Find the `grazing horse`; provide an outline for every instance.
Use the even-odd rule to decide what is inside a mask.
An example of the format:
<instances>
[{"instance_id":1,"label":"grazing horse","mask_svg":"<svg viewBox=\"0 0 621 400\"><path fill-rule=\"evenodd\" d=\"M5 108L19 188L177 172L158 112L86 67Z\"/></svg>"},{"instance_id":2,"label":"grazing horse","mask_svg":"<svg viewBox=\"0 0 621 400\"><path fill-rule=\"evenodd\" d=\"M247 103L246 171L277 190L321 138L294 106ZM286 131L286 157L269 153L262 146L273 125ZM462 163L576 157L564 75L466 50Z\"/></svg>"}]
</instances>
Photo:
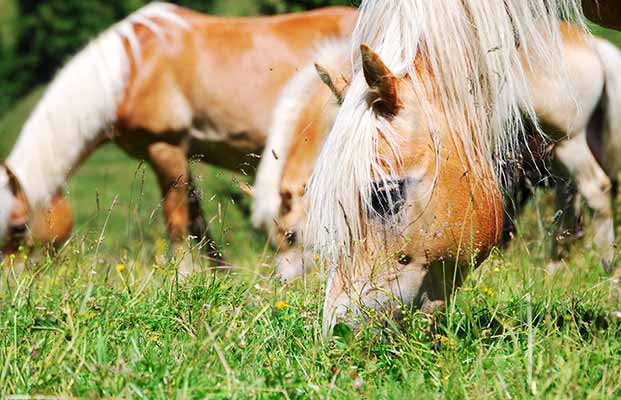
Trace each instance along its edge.
<instances>
[{"instance_id":1,"label":"grazing horse","mask_svg":"<svg viewBox=\"0 0 621 400\"><path fill-rule=\"evenodd\" d=\"M533 70L566 81L566 69L562 63L558 9L570 14L578 12L573 1L560 8L550 7L545 0L519 0L500 2L457 2L405 0L387 3L363 1L360 19L352 42L361 49L353 57L352 78L338 115L322 149L307 190L310 208L303 236L328 264L329 272L323 315L324 335L339 321L358 321L370 311L398 315L398 304L420 308L425 314L443 309L455 288L459 286L470 270L481 263L501 237L503 209L501 188L507 166L523 143L523 114L537 121L529 90L528 71ZM554 66L549 60L560 60Z\"/></svg>"},{"instance_id":2,"label":"grazing horse","mask_svg":"<svg viewBox=\"0 0 621 400\"><path fill-rule=\"evenodd\" d=\"M245 166L253 168L257 158L251 155L263 149L271 122L274 104L281 90L295 72L310 61L319 41L351 35L357 16L356 9L341 7L328 8L302 13L270 17L238 18L213 17L164 3L151 3L102 34L69 62L57 75L25 125L0 174L0 237L4 238L16 220L16 210L45 204L86 157L104 142L112 141L132 156L146 160L156 173L163 196L163 208L175 255L180 261L180 274L187 275L193 271L193 263L189 255L186 240L190 233L202 238L207 233L190 231L194 219L187 195L192 185L188 163L188 157L198 157L211 164L235 170Z\"/></svg>"},{"instance_id":3,"label":"grazing horse","mask_svg":"<svg viewBox=\"0 0 621 400\"><path fill-rule=\"evenodd\" d=\"M313 264L311 252L303 252L300 240L306 217L307 203L304 198L305 188L326 135L329 131L338 111L338 98L344 91L351 74L351 65L347 62L350 51L350 38L326 43L317 55L314 61L296 75L283 91L275 110L274 122L258 168L252 196L254 201L252 219L255 227L265 229L279 253L275 260L277 273L284 281L289 280L300 274L304 266ZM325 86L315 68L320 68L325 80L335 76L334 82Z\"/></svg>"},{"instance_id":4,"label":"grazing horse","mask_svg":"<svg viewBox=\"0 0 621 400\"><path fill-rule=\"evenodd\" d=\"M595 159L602 159L602 138L615 138L621 141L621 129L618 119L620 84L621 52L605 40L593 38L574 26L563 23L561 27L562 48L566 62L571 93L566 92L567 87L556 82L549 76L527 69L530 94L538 120L554 143L550 145L534 133L533 140L540 139L537 143L530 143L513 173L509 174L505 188L505 242L513 228L513 221L530 195L531 189L525 186L527 180L532 184L544 181L548 172L552 172L550 179L554 178L559 215L552 247L552 258L555 263L563 256L575 229L574 191L578 191L594 211L593 227L595 231L594 242L601 255L605 267L612 262L614 237L610 193L610 179ZM300 245L307 208L304 192L323 143L334 121L339 100L344 97L347 83L351 78L351 65L318 58L320 76L315 76L311 86L298 85L296 90L280 100L283 105L292 103L292 99L297 99L297 107L288 111L271 134L258 170L255 191L255 209L263 211L269 206L274 208L270 213L255 215L255 224L271 228L274 242L280 253L276 259L277 274L285 281L293 279L314 263L308 252L303 251ZM614 143L605 148L612 154L619 154L618 144ZM349 50L344 41L341 47L342 60L346 59ZM596 144L595 158L588 148L587 139ZM616 173L614 168L609 168L610 177L614 178ZM545 162L550 156L555 160L550 166ZM272 157L272 153L280 154L279 158Z\"/></svg>"}]
</instances>

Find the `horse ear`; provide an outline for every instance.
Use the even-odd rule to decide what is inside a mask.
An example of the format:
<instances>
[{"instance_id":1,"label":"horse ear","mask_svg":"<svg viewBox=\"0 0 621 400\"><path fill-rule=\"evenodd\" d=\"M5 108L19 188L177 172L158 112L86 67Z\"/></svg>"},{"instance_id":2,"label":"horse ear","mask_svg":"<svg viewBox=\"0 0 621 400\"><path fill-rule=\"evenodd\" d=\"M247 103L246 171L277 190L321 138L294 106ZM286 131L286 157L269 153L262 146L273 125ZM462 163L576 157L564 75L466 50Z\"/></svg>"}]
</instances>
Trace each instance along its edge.
<instances>
[{"instance_id":1,"label":"horse ear","mask_svg":"<svg viewBox=\"0 0 621 400\"><path fill-rule=\"evenodd\" d=\"M339 105L342 105L343 101L343 96L345 89L345 85L337 85L336 80L334 80L329 70L321 65L315 62L314 66L321 80L331 91L336 98Z\"/></svg>"},{"instance_id":2,"label":"horse ear","mask_svg":"<svg viewBox=\"0 0 621 400\"><path fill-rule=\"evenodd\" d=\"M371 90L368 96L368 101L377 113L386 116L396 116L401 107L401 103L398 95L397 84L397 79L381 59L379 55L372 50L369 46L362 44L360 48L362 57L362 63L365 79Z\"/></svg>"}]
</instances>

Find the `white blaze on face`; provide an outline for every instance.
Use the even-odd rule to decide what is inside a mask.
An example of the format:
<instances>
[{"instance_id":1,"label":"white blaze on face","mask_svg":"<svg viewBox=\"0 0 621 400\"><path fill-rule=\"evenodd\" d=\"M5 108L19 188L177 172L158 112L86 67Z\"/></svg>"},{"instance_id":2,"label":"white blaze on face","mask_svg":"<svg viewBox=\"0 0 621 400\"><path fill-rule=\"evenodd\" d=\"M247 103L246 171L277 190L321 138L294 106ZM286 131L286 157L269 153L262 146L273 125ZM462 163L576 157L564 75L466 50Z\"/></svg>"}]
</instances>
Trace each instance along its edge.
<instances>
[{"instance_id":1,"label":"white blaze on face","mask_svg":"<svg viewBox=\"0 0 621 400\"><path fill-rule=\"evenodd\" d=\"M0 242L4 239L7 233L11 213L15 204L15 197L12 192L10 188L9 181L9 177L5 168L0 168Z\"/></svg>"}]
</instances>

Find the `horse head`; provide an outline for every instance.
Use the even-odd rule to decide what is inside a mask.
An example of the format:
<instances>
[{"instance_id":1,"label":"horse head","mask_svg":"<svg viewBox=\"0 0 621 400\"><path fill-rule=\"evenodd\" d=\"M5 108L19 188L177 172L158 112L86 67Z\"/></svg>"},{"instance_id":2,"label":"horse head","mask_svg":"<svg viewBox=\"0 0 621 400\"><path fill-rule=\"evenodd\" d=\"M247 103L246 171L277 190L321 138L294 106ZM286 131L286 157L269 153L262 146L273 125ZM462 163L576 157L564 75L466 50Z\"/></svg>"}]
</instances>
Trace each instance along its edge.
<instances>
[{"instance_id":1,"label":"horse head","mask_svg":"<svg viewBox=\"0 0 621 400\"><path fill-rule=\"evenodd\" d=\"M26 229L26 224L28 220L29 211L27 203L23 194L19 189L19 185L14 175L5 165L0 166L0 242L4 247L2 252L7 252L23 239Z\"/></svg>"},{"instance_id":2,"label":"horse head","mask_svg":"<svg viewBox=\"0 0 621 400\"><path fill-rule=\"evenodd\" d=\"M327 334L336 323L358 321L370 315L386 314L401 315L402 306L414 306L427 314L443 308L455 288L459 286L469 270L480 263L499 239L502 226L502 208L500 190L487 159L478 160L467 157L461 141L468 135L454 135L433 84L433 75L422 60L416 60L416 77L396 76L370 47L362 44L361 51L363 76L366 87L361 95L368 120L374 122L371 127L359 125L361 135L371 135L374 151L368 163L374 167L368 172L367 185L353 201L361 206L354 212L341 202L331 210L322 205L323 213L340 213L349 242L337 244L347 249L336 251L337 257L333 258L324 310L324 329ZM321 177L315 174L312 190L320 190ZM339 170L340 165L332 165L333 174L353 172ZM322 202L316 191L311 197L311 202ZM309 226L312 230L314 216L311 211Z\"/></svg>"},{"instance_id":3,"label":"horse head","mask_svg":"<svg viewBox=\"0 0 621 400\"><path fill-rule=\"evenodd\" d=\"M70 236L73 225L73 219L72 212L67 202L60 192L56 193L45 206L31 207L22 189L18 180L8 167L2 165L0 169L0 243L2 256L16 252L20 246L28 242L47 243L60 243L64 241Z\"/></svg>"}]
</instances>

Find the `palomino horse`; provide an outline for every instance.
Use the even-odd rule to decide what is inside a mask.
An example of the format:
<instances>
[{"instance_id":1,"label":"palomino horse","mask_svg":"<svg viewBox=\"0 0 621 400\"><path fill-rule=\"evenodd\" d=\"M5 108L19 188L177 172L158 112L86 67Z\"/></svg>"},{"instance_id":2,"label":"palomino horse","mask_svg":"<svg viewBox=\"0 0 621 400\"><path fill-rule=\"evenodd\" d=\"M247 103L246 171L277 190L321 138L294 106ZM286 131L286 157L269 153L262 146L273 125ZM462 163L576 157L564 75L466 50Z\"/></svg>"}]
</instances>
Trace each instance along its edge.
<instances>
[{"instance_id":1,"label":"palomino horse","mask_svg":"<svg viewBox=\"0 0 621 400\"><path fill-rule=\"evenodd\" d=\"M310 253L301 251L301 236L306 217L307 204L304 199L305 189L326 134L330 129L338 111L338 99L344 91L348 80L351 76L351 65L347 62L350 51L350 39L328 42L321 50L314 61L296 75L283 91L275 111L274 123L258 168L253 191L253 223L256 227L265 229L279 253L276 259L277 274L285 281L296 277L305 264L312 265ZM320 65L326 79L331 74L337 76L331 87L323 84L314 65Z\"/></svg>"},{"instance_id":2,"label":"palomino horse","mask_svg":"<svg viewBox=\"0 0 621 400\"><path fill-rule=\"evenodd\" d=\"M233 170L247 163L251 168L257 161L251 155L263 149L278 94L296 70L310 61L319 41L350 35L357 17L356 9L338 7L282 16L249 18L217 18L163 3L152 3L100 35L61 70L26 123L0 174L0 237L15 223L15 210L46 203L84 159L102 143L112 140L132 156L146 160L155 171L164 197L163 208L175 254L181 259L180 274L192 273L193 263L187 254L186 239L190 233L191 216L188 198L190 179L188 158L200 156L206 162Z\"/></svg>"},{"instance_id":3,"label":"palomino horse","mask_svg":"<svg viewBox=\"0 0 621 400\"><path fill-rule=\"evenodd\" d=\"M587 131L592 142L600 143L598 155L602 153L602 138L621 139L621 128L618 121L620 83L621 52L605 40L592 38L579 29L567 24L561 24L561 37L572 93L566 93L567 87L533 71L528 70L528 81L536 115L557 145L532 145L527 154L522 154L515 172L510 174L509 185L505 188L506 230L511 230L514 218L525 199L520 190L525 178L533 182L543 181L544 173L549 172L543 158L550 149L556 159L551 168L557 182L557 204L561 212L552 249L552 257L555 262L564 255L567 233L575 223L572 197L575 184L594 212L595 244L602 255L604 266L611 265L614 236L611 210L610 181L587 147ZM256 209L265 210L265 205L276 208L271 214L255 216L255 222L273 225L272 237L280 253L276 260L277 273L285 282L303 273L305 267L315 264L312 259L299 245L307 212L307 203L303 198L305 189L324 141L334 121L338 101L344 97L346 84L351 78L351 67L347 64L319 58L320 72L326 85L322 85L318 75L312 82L312 89L300 86L297 93L290 93L282 102L292 103L291 98L298 99L299 106L289 113L284 127L279 127L270 135L257 176L255 196ZM607 144L606 151L619 154L618 143ZM341 49L342 61L346 58L348 49L344 42ZM610 176L615 177L616 169L609 168ZM270 153L286 154L276 159ZM531 189L524 188L527 196ZM544 152L534 151L543 147ZM279 182L273 177L282 177Z\"/></svg>"},{"instance_id":4,"label":"palomino horse","mask_svg":"<svg viewBox=\"0 0 621 400\"><path fill-rule=\"evenodd\" d=\"M502 2L453 2L417 0L405 0L391 3L364 1L358 26L352 41L361 48L354 56L352 80L332 129L323 147L308 187L309 217L303 235L330 267L323 316L324 334L328 333L337 321L359 320L369 310L398 314L395 305L402 304L418 307L427 313L444 308L455 287L459 286L470 270L482 262L501 236L503 211L501 189L504 170L522 143L522 117L524 113L536 122L533 103L529 98L528 69L564 79L566 70L562 64L558 10L578 13L573 1L558 9L541 0L509 0Z\"/></svg>"}]
</instances>

